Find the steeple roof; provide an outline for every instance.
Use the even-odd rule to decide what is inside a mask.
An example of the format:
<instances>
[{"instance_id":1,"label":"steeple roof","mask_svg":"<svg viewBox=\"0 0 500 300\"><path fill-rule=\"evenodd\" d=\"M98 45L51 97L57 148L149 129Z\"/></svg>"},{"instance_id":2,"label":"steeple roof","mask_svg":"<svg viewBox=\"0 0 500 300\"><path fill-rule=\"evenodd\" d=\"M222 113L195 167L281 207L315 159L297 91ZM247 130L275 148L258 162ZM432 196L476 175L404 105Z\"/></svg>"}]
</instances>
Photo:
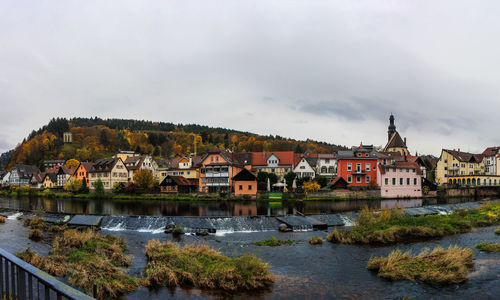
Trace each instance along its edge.
<instances>
[{"instance_id":1,"label":"steeple roof","mask_svg":"<svg viewBox=\"0 0 500 300\"><path fill-rule=\"evenodd\" d=\"M406 144L405 143L397 131L395 131L392 135L384 149L384 151L388 151L389 148L407 148Z\"/></svg>"}]
</instances>

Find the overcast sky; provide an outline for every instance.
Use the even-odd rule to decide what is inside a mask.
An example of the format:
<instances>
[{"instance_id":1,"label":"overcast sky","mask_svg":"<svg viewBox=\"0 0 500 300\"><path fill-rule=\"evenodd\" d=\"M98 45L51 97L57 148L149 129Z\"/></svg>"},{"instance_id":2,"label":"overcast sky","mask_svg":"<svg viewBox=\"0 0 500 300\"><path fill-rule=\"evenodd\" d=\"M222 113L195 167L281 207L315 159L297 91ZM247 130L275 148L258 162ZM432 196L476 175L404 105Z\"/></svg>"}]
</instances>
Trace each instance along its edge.
<instances>
[{"instance_id":1,"label":"overcast sky","mask_svg":"<svg viewBox=\"0 0 500 300\"><path fill-rule=\"evenodd\" d=\"M1 0L0 8L0 152L11 149L34 129L38 129L53 117L74 117L129 118L180 123L194 123L302 139L309 138L348 146L364 144L384 145L387 141L388 116L392 111L395 115L398 132L407 138L410 151L438 155L441 148L460 148L464 151L482 152L486 146L500 145L499 123L500 109L500 1L290 1L205 1L138 1L121 0L111 1Z\"/></svg>"}]
</instances>

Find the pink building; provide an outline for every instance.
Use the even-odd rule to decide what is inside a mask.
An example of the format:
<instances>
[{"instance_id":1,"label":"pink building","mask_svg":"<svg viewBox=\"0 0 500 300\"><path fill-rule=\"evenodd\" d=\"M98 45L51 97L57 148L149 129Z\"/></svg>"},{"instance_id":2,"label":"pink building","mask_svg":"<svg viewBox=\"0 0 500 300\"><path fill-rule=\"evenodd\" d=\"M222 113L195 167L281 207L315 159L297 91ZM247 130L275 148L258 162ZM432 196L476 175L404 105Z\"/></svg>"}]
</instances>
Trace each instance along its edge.
<instances>
[{"instance_id":1,"label":"pink building","mask_svg":"<svg viewBox=\"0 0 500 300\"><path fill-rule=\"evenodd\" d=\"M422 180L422 171L418 163L414 162L397 161L387 165L383 165L379 164L377 170L377 182L381 190L381 196L384 198L395 198L418 197L422 197L422 188L421 184Z\"/></svg>"}]
</instances>

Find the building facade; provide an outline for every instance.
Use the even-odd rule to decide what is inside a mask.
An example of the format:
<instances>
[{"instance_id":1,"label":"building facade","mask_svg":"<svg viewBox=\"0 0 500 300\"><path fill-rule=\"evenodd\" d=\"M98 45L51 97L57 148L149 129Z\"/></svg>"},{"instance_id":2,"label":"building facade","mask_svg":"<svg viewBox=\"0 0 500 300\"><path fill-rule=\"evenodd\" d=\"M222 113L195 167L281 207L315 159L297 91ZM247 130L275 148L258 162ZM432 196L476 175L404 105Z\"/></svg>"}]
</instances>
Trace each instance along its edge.
<instances>
[{"instance_id":1,"label":"building facade","mask_svg":"<svg viewBox=\"0 0 500 300\"><path fill-rule=\"evenodd\" d=\"M75 171L73 175L73 176L75 179L86 183L87 187L89 187L90 179L89 181L89 176L88 172L92 169L93 163L89 162L81 162Z\"/></svg>"},{"instance_id":2,"label":"building facade","mask_svg":"<svg viewBox=\"0 0 500 300\"><path fill-rule=\"evenodd\" d=\"M317 156L316 175L321 176L327 176L331 177L336 175L337 171L337 158L335 154L318 154Z\"/></svg>"},{"instance_id":3,"label":"building facade","mask_svg":"<svg viewBox=\"0 0 500 300\"><path fill-rule=\"evenodd\" d=\"M395 122L394 124L395 119L393 115L391 114L389 119L390 123L388 127L388 141L386 145L383 150L385 152L397 152L401 153L402 156L406 156L410 154L409 153L406 143L406 138L402 139L400 135L396 129Z\"/></svg>"},{"instance_id":4,"label":"building facade","mask_svg":"<svg viewBox=\"0 0 500 300\"><path fill-rule=\"evenodd\" d=\"M460 149L456 150L442 149L442 151L435 170L436 182L438 184L442 184L449 183L448 178L462 175L479 175L484 174L485 167L484 166L482 154L474 154L460 151Z\"/></svg>"},{"instance_id":5,"label":"building facade","mask_svg":"<svg viewBox=\"0 0 500 300\"><path fill-rule=\"evenodd\" d=\"M419 197L422 197L422 177L423 175L419 165L415 162L408 162L398 161L391 164L383 165L378 166L377 182L380 187L381 193L381 197L386 198Z\"/></svg>"},{"instance_id":6,"label":"building facade","mask_svg":"<svg viewBox=\"0 0 500 300\"><path fill-rule=\"evenodd\" d=\"M123 161L119 158L112 158L110 159L105 159L97 160L93 165L89 172L89 181L90 190L94 190L94 186L96 181L101 180L106 191L111 191L115 183L121 183L125 185L128 183L128 171Z\"/></svg>"},{"instance_id":7,"label":"building facade","mask_svg":"<svg viewBox=\"0 0 500 300\"><path fill-rule=\"evenodd\" d=\"M29 165L15 165L11 171L11 173L9 179L9 184L12 186L25 186L29 185L31 178L33 174L40 173L39 169L35 166Z\"/></svg>"},{"instance_id":8,"label":"building facade","mask_svg":"<svg viewBox=\"0 0 500 300\"><path fill-rule=\"evenodd\" d=\"M349 151L339 151L337 157L337 177L342 177L348 184L348 186L372 186L377 184L377 155L372 145L362 145L361 143L360 147Z\"/></svg>"},{"instance_id":9,"label":"building facade","mask_svg":"<svg viewBox=\"0 0 500 300\"><path fill-rule=\"evenodd\" d=\"M251 161L252 171L257 173L261 171L263 172L272 173L276 174L279 180L283 180L285 174L289 172L293 171L294 165L294 155L293 151L289 151L267 152L253 152L252 155L252 163Z\"/></svg>"},{"instance_id":10,"label":"building facade","mask_svg":"<svg viewBox=\"0 0 500 300\"><path fill-rule=\"evenodd\" d=\"M500 175L500 170L499 166L500 158L500 146L497 146L493 147L489 147L482 153L483 157L483 162L485 169L485 175Z\"/></svg>"},{"instance_id":11,"label":"building facade","mask_svg":"<svg viewBox=\"0 0 500 300\"><path fill-rule=\"evenodd\" d=\"M230 153L222 151L208 152L201 160L200 165L199 190L201 192L207 193L220 192L225 192L229 193L233 191L233 177L244 168L242 165L238 165L232 161Z\"/></svg>"},{"instance_id":12,"label":"building facade","mask_svg":"<svg viewBox=\"0 0 500 300\"><path fill-rule=\"evenodd\" d=\"M295 172L299 178L310 177L308 178L314 179L316 174L316 172L317 158L309 157L301 157L298 161L294 169L293 170L294 174Z\"/></svg>"}]
</instances>

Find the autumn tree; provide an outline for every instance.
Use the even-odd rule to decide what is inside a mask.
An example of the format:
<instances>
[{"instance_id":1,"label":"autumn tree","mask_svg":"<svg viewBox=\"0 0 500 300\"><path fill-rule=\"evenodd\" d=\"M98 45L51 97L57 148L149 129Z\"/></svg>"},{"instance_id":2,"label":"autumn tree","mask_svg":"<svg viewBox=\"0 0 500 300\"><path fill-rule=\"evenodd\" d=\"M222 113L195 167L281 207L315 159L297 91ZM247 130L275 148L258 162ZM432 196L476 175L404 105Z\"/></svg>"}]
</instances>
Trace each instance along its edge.
<instances>
[{"instance_id":1,"label":"autumn tree","mask_svg":"<svg viewBox=\"0 0 500 300\"><path fill-rule=\"evenodd\" d=\"M78 160L74 159L70 159L66 161L65 166L66 167L75 169L79 166L80 162Z\"/></svg>"},{"instance_id":2,"label":"autumn tree","mask_svg":"<svg viewBox=\"0 0 500 300\"><path fill-rule=\"evenodd\" d=\"M82 181L78 180L74 178L71 178L67 180L64 186L64 190L69 191L67 192L75 193L79 191L82 185Z\"/></svg>"},{"instance_id":3,"label":"autumn tree","mask_svg":"<svg viewBox=\"0 0 500 300\"><path fill-rule=\"evenodd\" d=\"M305 191L310 192L315 192L320 190L321 186L315 181L305 181L303 185Z\"/></svg>"},{"instance_id":4,"label":"autumn tree","mask_svg":"<svg viewBox=\"0 0 500 300\"><path fill-rule=\"evenodd\" d=\"M146 169L142 169L140 170L136 171L133 177L134 182L136 183L138 188L147 189L152 189L155 183L153 175L151 171Z\"/></svg>"}]
</instances>

